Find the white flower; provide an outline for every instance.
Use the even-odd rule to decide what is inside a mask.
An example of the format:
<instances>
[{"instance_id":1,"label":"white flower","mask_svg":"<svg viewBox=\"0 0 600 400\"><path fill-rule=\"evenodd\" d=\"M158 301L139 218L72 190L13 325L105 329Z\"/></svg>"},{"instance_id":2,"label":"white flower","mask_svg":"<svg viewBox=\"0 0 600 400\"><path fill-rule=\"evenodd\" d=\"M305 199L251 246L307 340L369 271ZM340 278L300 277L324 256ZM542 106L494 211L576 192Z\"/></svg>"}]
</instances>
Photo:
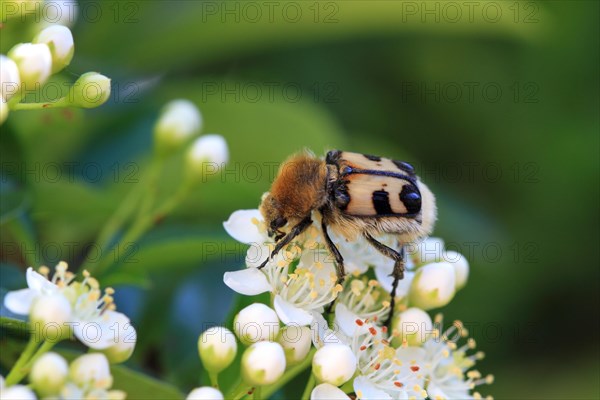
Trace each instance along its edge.
<instances>
[{"instance_id":1,"label":"white flower","mask_svg":"<svg viewBox=\"0 0 600 400\"><path fill-rule=\"evenodd\" d=\"M68 27L61 25L52 25L40 31L33 42L46 44L49 48L52 55L52 73L58 72L70 64L74 53L74 42L72 34Z\"/></svg>"},{"instance_id":2,"label":"white flower","mask_svg":"<svg viewBox=\"0 0 600 400\"><path fill-rule=\"evenodd\" d=\"M322 316L315 317L317 323L312 327L317 331L314 336L316 347L322 346L324 343L342 343L350 346L357 360L357 368L353 385L358 398L369 399L413 398L422 399L427 396L423 389L425 380L424 374L421 370L424 354L423 349L412 347L402 347L395 349L390 346L386 338L387 330L385 326L380 328L361 319L350 321L348 310L342 306L343 314L336 309L335 321L337 329L333 331L328 328L326 322ZM325 344L324 349L331 344Z\"/></svg>"},{"instance_id":3,"label":"white flower","mask_svg":"<svg viewBox=\"0 0 600 400\"><path fill-rule=\"evenodd\" d=\"M244 381L251 385L262 386L271 384L277 381L283 374L286 367L286 363L284 351L279 343L263 341L252 344L244 353L241 362L241 368Z\"/></svg>"},{"instance_id":4,"label":"white flower","mask_svg":"<svg viewBox=\"0 0 600 400\"><path fill-rule=\"evenodd\" d=\"M72 362L69 369L69 376L72 381L80 387L100 389L109 389L112 385L113 379L110 370L107 358L101 353L89 353L79 357Z\"/></svg>"},{"instance_id":5,"label":"white flower","mask_svg":"<svg viewBox=\"0 0 600 400\"><path fill-rule=\"evenodd\" d=\"M456 288L456 277L454 269L452 265L446 262L436 262L425 265L418 269L411 285L409 296L409 301L411 305L427 310L447 305L451 301L454 296Z\"/></svg>"},{"instance_id":6,"label":"white flower","mask_svg":"<svg viewBox=\"0 0 600 400\"><path fill-rule=\"evenodd\" d=\"M0 399L5 400L3 399L10 400L37 400L34 392L26 386L20 385L15 385L5 388L0 388Z\"/></svg>"},{"instance_id":7,"label":"white flower","mask_svg":"<svg viewBox=\"0 0 600 400\"><path fill-rule=\"evenodd\" d=\"M48 281L49 268L43 266L39 270L42 274L35 272L29 267L26 274L28 288L10 292L5 296L4 303L8 310L16 314L27 315L43 330L50 327L49 322L69 328L82 343L95 350L103 350L114 346L115 356L119 353L123 357L124 352L132 350L136 338L135 331L129 324L129 319L122 314L115 311L115 306L112 295L115 291L111 288L106 288L104 294L100 289L99 282L84 271L84 281L74 281L74 274L68 271L68 265L64 262L60 262L56 267L52 279ZM67 332L63 329L56 339L63 339ZM49 335L55 331L47 329ZM115 331L115 325L120 328ZM70 312L66 311L70 306ZM42 297L47 300L41 301Z\"/></svg>"},{"instance_id":8,"label":"white flower","mask_svg":"<svg viewBox=\"0 0 600 400\"><path fill-rule=\"evenodd\" d=\"M44 396L54 395L58 394L66 382L69 367L65 359L57 353L49 352L42 355L34 364L29 375L29 380L37 392Z\"/></svg>"},{"instance_id":9,"label":"white flower","mask_svg":"<svg viewBox=\"0 0 600 400\"><path fill-rule=\"evenodd\" d=\"M453 251L445 251L443 259L454 267L455 277L456 290L463 288L466 284L468 278L469 272L469 264L465 256L457 252Z\"/></svg>"},{"instance_id":10,"label":"white flower","mask_svg":"<svg viewBox=\"0 0 600 400\"><path fill-rule=\"evenodd\" d=\"M0 98L6 102L15 94L19 91L20 81L19 71L16 63L11 59L4 55L0 55Z\"/></svg>"},{"instance_id":11,"label":"white flower","mask_svg":"<svg viewBox=\"0 0 600 400\"><path fill-rule=\"evenodd\" d=\"M368 242L365 238L360 235L351 241L332 230L330 233L331 238L337 246L344 259L344 265L347 273L357 275L365 273L371 267L377 269L382 268L386 270L393 268L394 262L391 258L385 256L371 245ZM376 238L380 242L392 248L397 247L397 239L391 235L383 235Z\"/></svg>"},{"instance_id":12,"label":"white flower","mask_svg":"<svg viewBox=\"0 0 600 400\"><path fill-rule=\"evenodd\" d=\"M268 237L264 220L258 210L235 211L228 221L223 225L231 236L245 243L252 244L246 255L247 270L224 273L224 283L236 292L246 295L254 295L270 291L274 296L274 308L282 322L287 325L311 325L314 311L321 313L326 305L333 301L342 288L337 282L334 262L328 252L318 246L319 230L314 225L310 227L299 237L297 242L293 242L281 251L260 270L255 268L269 256L273 243Z\"/></svg>"},{"instance_id":13,"label":"white flower","mask_svg":"<svg viewBox=\"0 0 600 400\"><path fill-rule=\"evenodd\" d=\"M113 364L121 363L129 359L133 353L137 340L137 333L130 321L124 314L111 312L112 316L111 320L112 324L109 328L113 333L112 344L107 348L101 350L102 353L105 354L110 363Z\"/></svg>"},{"instance_id":14,"label":"white flower","mask_svg":"<svg viewBox=\"0 0 600 400\"><path fill-rule=\"evenodd\" d=\"M444 252L444 242L441 238L433 237L429 237L419 242L408 246L407 253L417 266L442 260Z\"/></svg>"},{"instance_id":15,"label":"white flower","mask_svg":"<svg viewBox=\"0 0 600 400\"><path fill-rule=\"evenodd\" d=\"M74 106L85 108L95 108L100 106L106 102L110 97L111 91L111 82L110 78L96 72L87 72L79 77L70 89L66 97L67 101Z\"/></svg>"},{"instance_id":16,"label":"white flower","mask_svg":"<svg viewBox=\"0 0 600 400\"><path fill-rule=\"evenodd\" d=\"M71 27L75 24L79 13L79 8L76 0L54 0L47 6L42 6L44 18L41 18L41 26L58 24ZM37 0L33 0L42 4L44 2ZM29 2L33 1L29 0Z\"/></svg>"},{"instance_id":17,"label":"white flower","mask_svg":"<svg viewBox=\"0 0 600 400\"><path fill-rule=\"evenodd\" d=\"M357 360L351 348L344 344L328 344L317 350L312 361L312 370L319 382L329 383L335 386L340 386L349 380L353 375L356 370L356 366Z\"/></svg>"},{"instance_id":18,"label":"white flower","mask_svg":"<svg viewBox=\"0 0 600 400\"><path fill-rule=\"evenodd\" d=\"M66 270L66 264L61 262L57 267L57 271L64 271L61 279L60 274L55 274L54 279L50 281L44 276L36 272L30 266L26 272L26 277L28 288L9 292L4 299L4 303L7 309L15 314L24 315L29 314L33 302L40 296L54 294L60 290L56 284L59 280L63 282L72 280L74 275ZM49 269L41 266L40 271L48 273Z\"/></svg>"},{"instance_id":19,"label":"white flower","mask_svg":"<svg viewBox=\"0 0 600 400\"><path fill-rule=\"evenodd\" d=\"M190 392L186 398L186 400L223 400L224 398L223 394L217 389L210 387L200 387L194 389Z\"/></svg>"},{"instance_id":20,"label":"white flower","mask_svg":"<svg viewBox=\"0 0 600 400\"><path fill-rule=\"evenodd\" d=\"M433 326L431 318L426 312L420 309L414 307L406 310L394 316L393 325L396 337L393 342L396 346L405 343L411 346L421 346L433 331Z\"/></svg>"},{"instance_id":21,"label":"white flower","mask_svg":"<svg viewBox=\"0 0 600 400\"><path fill-rule=\"evenodd\" d=\"M353 314L352 319L354 322L357 318L366 319L381 324L385 321L390 311L390 305L389 296L380 287L379 281L375 280L369 280L365 277L360 279L356 278L347 278L344 291L340 294L336 308L342 304Z\"/></svg>"},{"instance_id":22,"label":"white flower","mask_svg":"<svg viewBox=\"0 0 600 400\"><path fill-rule=\"evenodd\" d=\"M280 332L278 341L282 346L285 352L287 365L291 365L296 364L305 359L311 348L312 341L311 340L311 329L305 326L302 327L291 325L283 328Z\"/></svg>"},{"instance_id":23,"label":"white flower","mask_svg":"<svg viewBox=\"0 0 600 400\"><path fill-rule=\"evenodd\" d=\"M215 134L206 134L195 140L190 147L187 153L187 165L188 171L192 176L203 177L213 174L224 166L229 161L229 152L227 142L221 135Z\"/></svg>"},{"instance_id":24,"label":"white flower","mask_svg":"<svg viewBox=\"0 0 600 400\"><path fill-rule=\"evenodd\" d=\"M211 327L200 335L198 342L198 348L200 357L205 368L210 372L219 373L230 365L233 361L237 352L237 343L234 334L226 328L222 327Z\"/></svg>"},{"instance_id":25,"label":"white flower","mask_svg":"<svg viewBox=\"0 0 600 400\"><path fill-rule=\"evenodd\" d=\"M199 110L191 101L181 99L171 101L164 106L154 128L154 138L156 147L161 151L168 152L179 148L193 137L199 134L202 128L203 122L202 116Z\"/></svg>"},{"instance_id":26,"label":"white flower","mask_svg":"<svg viewBox=\"0 0 600 400\"><path fill-rule=\"evenodd\" d=\"M59 341L69 337L70 331L69 323L72 319L72 308L68 299L60 292L39 296L34 303L29 316L34 328L44 339L52 341Z\"/></svg>"},{"instance_id":27,"label":"white flower","mask_svg":"<svg viewBox=\"0 0 600 400\"><path fill-rule=\"evenodd\" d=\"M234 330L241 342L247 345L260 341L267 340L271 341L275 339L279 331L279 320L275 311L262 303L254 303L241 310L236 316L234 320Z\"/></svg>"},{"instance_id":28,"label":"white flower","mask_svg":"<svg viewBox=\"0 0 600 400\"><path fill-rule=\"evenodd\" d=\"M323 383L318 385L312 390L310 398L312 400L350 400L349 396L345 394L346 393L339 388L328 383Z\"/></svg>"},{"instance_id":29,"label":"white flower","mask_svg":"<svg viewBox=\"0 0 600 400\"><path fill-rule=\"evenodd\" d=\"M47 81L51 74L52 68L52 56L50 50L46 44L41 44L23 43L15 46L9 51L8 55L18 66L21 83L28 90L34 90L37 85L41 86Z\"/></svg>"},{"instance_id":30,"label":"white flower","mask_svg":"<svg viewBox=\"0 0 600 400\"><path fill-rule=\"evenodd\" d=\"M427 391L430 398L435 399L468 399L481 398L480 393L470 393L475 386L493 383L494 378L491 374L483 378L477 370L472 370L477 360L484 358L482 351L467 356L468 351L474 349L476 345L474 339L468 339L465 345L458 347L455 343L461 338L466 337L468 333L460 321L455 321L453 325L440 335L438 330L436 335L427 340L423 347L425 354L425 371L428 380ZM443 322L440 315L436 319L436 326L441 327Z\"/></svg>"}]
</instances>

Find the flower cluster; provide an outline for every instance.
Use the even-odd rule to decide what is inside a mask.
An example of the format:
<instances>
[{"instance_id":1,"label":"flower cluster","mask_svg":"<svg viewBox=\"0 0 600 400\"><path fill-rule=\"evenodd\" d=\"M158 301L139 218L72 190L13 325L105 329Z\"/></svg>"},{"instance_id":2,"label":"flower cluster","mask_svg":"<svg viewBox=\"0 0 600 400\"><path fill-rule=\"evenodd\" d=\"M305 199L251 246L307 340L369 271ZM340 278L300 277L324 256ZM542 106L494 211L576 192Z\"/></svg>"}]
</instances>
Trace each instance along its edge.
<instances>
[{"instance_id":1,"label":"flower cluster","mask_svg":"<svg viewBox=\"0 0 600 400\"><path fill-rule=\"evenodd\" d=\"M0 125L8 118L9 110L34 109L53 107L70 107L95 108L105 103L110 95L110 79L96 72L89 72L82 74L79 78L70 88L65 96L55 101L43 103L21 103L26 93L39 90L49 79L52 75L61 71L70 64L74 54L74 40L70 29L63 25L53 24L41 30L30 43L19 43L12 47L6 55L0 55Z\"/></svg>"},{"instance_id":2,"label":"flower cluster","mask_svg":"<svg viewBox=\"0 0 600 400\"><path fill-rule=\"evenodd\" d=\"M124 392L117 390L111 390L113 381L108 360L105 355L98 353L85 354L72 361L70 365L62 356L54 352L47 352L34 362L29 375L30 386L16 385L9 387L0 386L1 399L36 399L36 392L40 398L65 399L94 399L123 400L127 396Z\"/></svg>"},{"instance_id":3,"label":"flower cluster","mask_svg":"<svg viewBox=\"0 0 600 400\"><path fill-rule=\"evenodd\" d=\"M251 246L246 253L246 269L224 273L225 285L244 295L271 294L271 307L260 303L253 304L240 311L234 322L234 330L242 343L251 346L245 351L261 351L260 356L242 356L242 372L244 376L256 374L270 379L248 379L249 386L272 384L286 369L270 349L276 341L299 355L287 358L288 366L307 357L313 347L312 374L317 384L310 395L312 399L340 398L379 399L429 398L442 399L481 397L474 387L494 380L491 376L483 378L473 367L483 352L470 353L475 346L473 339L467 339L465 345L458 345L468 334L458 320L449 329L444 329L441 315L432 320L427 311L445 306L466 283L469 271L468 261L457 252L445 250L442 239L431 238L406 248L406 271L396 290L395 309L391 309L392 270L394 262L381 254L361 238L351 242L342 237L332 238L344 258L348 275L343 285L338 284L333 257L327 253L317 214L312 217L316 222L267 262L263 269L256 268L269 257L275 244L267 234L267 228L259 210L241 210L233 213L223 226L234 239ZM294 343L282 344L281 332L293 331L298 333ZM390 246L395 246L394 237L386 236L377 239ZM390 318L391 326L384 324Z\"/></svg>"},{"instance_id":4,"label":"flower cluster","mask_svg":"<svg viewBox=\"0 0 600 400\"><path fill-rule=\"evenodd\" d=\"M31 267L27 269L26 276L28 288L10 292L5 296L4 303L9 311L21 315L28 315L35 333L42 339L54 342L69 338L73 335L80 341L91 349L104 351L113 364L127 360L133 352L137 337L135 330L126 316L116 310L113 298L114 290L110 287L102 290L97 280L84 271L82 280L78 281L65 262L59 262L52 277L48 267L42 266L36 273Z\"/></svg>"},{"instance_id":5,"label":"flower cluster","mask_svg":"<svg viewBox=\"0 0 600 400\"><path fill-rule=\"evenodd\" d=\"M114 290L110 287L102 290L98 281L85 270L81 280L76 279L76 275L68 270L68 265L64 262L59 262L53 274L47 266L40 267L37 272L30 268L26 271L27 288L10 292L4 297L4 305L12 313L29 317L31 328L30 344L6 379L6 390L13 390L14 384L19 382L27 370L32 369L28 378L38 393L45 396L69 393L63 398L84 398L88 393L90 398L103 398L108 396L95 396L110 388L112 381L108 364L120 363L129 359L134 350L137 339L137 334L128 317L117 311L113 298ZM66 363L56 354L46 352L57 342L75 337L93 352L78 359L71 364L68 380L61 371L66 370ZM113 393L107 398L120 398L124 397ZM42 343L36 353L32 354L38 347ZM34 363L28 368L22 367Z\"/></svg>"}]
</instances>

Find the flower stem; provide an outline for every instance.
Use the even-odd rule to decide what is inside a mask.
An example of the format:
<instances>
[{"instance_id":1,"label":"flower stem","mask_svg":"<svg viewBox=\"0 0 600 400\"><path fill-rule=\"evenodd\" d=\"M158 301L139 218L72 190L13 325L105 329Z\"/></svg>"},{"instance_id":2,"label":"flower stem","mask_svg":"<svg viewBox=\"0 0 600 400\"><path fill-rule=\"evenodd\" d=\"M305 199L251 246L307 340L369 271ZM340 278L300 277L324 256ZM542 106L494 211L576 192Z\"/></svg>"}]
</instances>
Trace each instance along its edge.
<instances>
[{"instance_id":1,"label":"flower stem","mask_svg":"<svg viewBox=\"0 0 600 400\"><path fill-rule=\"evenodd\" d=\"M209 373L209 378L213 387L219 389L218 378L218 373L210 372Z\"/></svg>"},{"instance_id":2,"label":"flower stem","mask_svg":"<svg viewBox=\"0 0 600 400\"><path fill-rule=\"evenodd\" d=\"M39 344L35 339L35 335L31 335L28 343L11 370L7 376L5 382L5 386L11 386L20 382L27 373L23 373L24 366L29 360L32 356L36 350Z\"/></svg>"},{"instance_id":3,"label":"flower stem","mask_svg":"<svg viewBox=\"0 0 600 400\"><path fill-rule=\"evenodd\" d=\"M302 362L289 368L279 380L275 384L264 387L262 391L263 398L268 398L274 393L294 378L305 370L312 364L312 360L315 353L316 349L313 348Z\"/></svg>"},{"instance_id":4,"label":"flower stem","mask_svg":"<svg viewBox=\"0 0 600 400\"><path fill-rule=\"evenodd\" d=\"M256 400L260 400L261 398L261 386L256 386L253 393L253 399Z\"/></svg>"},{"instance_id":5,"label":"flower stem","mask_svg":"<svg viewBox=\"0 0 600 400\"><path fill-rule=\"evenodd\" d=\"M242 398L248 394L249 389L250 389L248 385L242 381L234 388L234 389L229 392L225 398L228 399L238 400Z\"/></svg>"},{"instance_id":6,"label":"flower stem","mask_svg":"<svg viewBox=\"0 0 600 400\"><path fill-rule=\"evenodd\" d=\"M105 256L108 252L109 246L116 234L130 217L136 209L148 186L152 184L158 175L163 164L161 159L153 159L149 167L148 178L140 184L132 188L118 207L105 224L96 239L96 243ZM82 266L81 271L86 269L92 274L96 274L101 265L105 263L103 256L96 264L91 265L92 261L88 256Z\"/></svg>"},{"instance_id":7,"label":"flower stem","mask_svg":"<svg viewBox=\"0 0 600 400\"><path fill-rule=\"evenodd\" d=\"M302 400L306 400L310 399L310 395L314 387L316 382L314 374L311 372L309 379L306 385L305 389L301 398Z\"/></svg>"},{"instance_id":8,"label":"flower stem","mask_svg":"<svg viewBox=\"0 0 600 400\"><path fill-rule=\"evenodd\" d=\"M23 368L24 369L26 374L30 372L29 371L33 365L41 356L47 352L52 349L57 342L54 342L44 341L41 346L35 353L31 359L27 362Z\"/></svg>"}]
</instances>

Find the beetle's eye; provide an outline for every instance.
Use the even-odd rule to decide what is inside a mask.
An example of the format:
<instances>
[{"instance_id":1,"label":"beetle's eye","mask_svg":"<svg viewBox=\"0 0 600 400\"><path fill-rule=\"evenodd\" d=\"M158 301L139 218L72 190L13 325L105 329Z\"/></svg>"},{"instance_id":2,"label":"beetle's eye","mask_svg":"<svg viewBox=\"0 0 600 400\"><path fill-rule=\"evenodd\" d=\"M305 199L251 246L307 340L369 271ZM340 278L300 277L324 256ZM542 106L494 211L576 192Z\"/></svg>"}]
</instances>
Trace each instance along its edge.
<instances>
[{"instance_id":1,"label":"beetle's eye","mask_svg":"<svg viewBox=\"0 0 600 400\"><path fill-rule=\"evenodd\" d=\"M283 217L279 217L272 221L270 225L273 230L283 227L286 223L287 225L287 219L286 219Z\"/></svg>"}]
</instances>

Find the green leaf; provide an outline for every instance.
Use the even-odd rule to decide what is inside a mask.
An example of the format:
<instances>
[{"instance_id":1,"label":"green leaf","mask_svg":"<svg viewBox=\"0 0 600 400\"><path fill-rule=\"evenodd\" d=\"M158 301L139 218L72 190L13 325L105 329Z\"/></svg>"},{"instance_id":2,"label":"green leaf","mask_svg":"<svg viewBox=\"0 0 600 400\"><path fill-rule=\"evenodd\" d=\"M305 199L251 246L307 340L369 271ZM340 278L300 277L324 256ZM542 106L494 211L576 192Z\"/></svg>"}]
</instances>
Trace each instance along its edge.
<instances>
[{"instance_id":1,"label":"green leaf","mask_svg":"<svg viewBox=\"0 0 600 400\"><path fill-rule=\"evenodd\" d=\"M134 371L123 366L118 365L116 366L111 366L111 372L114 378L113 388L126 391L128 400L141 399L139 400L156 399L183 399L185 396L175 387L148 376L139 372Z\"/></svg>"}]
</instances>

